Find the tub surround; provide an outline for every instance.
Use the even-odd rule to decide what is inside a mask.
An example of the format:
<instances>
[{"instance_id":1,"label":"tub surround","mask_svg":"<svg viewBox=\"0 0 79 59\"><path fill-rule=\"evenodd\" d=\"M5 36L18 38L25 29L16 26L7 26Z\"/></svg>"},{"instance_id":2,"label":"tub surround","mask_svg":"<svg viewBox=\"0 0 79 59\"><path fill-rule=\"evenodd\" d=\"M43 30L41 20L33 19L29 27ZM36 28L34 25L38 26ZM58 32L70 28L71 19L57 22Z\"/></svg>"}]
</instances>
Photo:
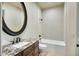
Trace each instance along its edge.
<instances>
[{"instance_id":1,"label":"tub surround","mask_svg":"<svg viewBox=\"0 0 79 59\"><path fill-rule=\"evenodd\" d=\"M29 42L29 43L23 46L18 48L13 46L13 45L10 44L3 46L2 51L2 55L5 56L30 56L39 55L39 40L35 38L31 38L27 40L22 41L25 42ZM19 44L18 42L17 44Z\"/></svg>"}]
</instances>

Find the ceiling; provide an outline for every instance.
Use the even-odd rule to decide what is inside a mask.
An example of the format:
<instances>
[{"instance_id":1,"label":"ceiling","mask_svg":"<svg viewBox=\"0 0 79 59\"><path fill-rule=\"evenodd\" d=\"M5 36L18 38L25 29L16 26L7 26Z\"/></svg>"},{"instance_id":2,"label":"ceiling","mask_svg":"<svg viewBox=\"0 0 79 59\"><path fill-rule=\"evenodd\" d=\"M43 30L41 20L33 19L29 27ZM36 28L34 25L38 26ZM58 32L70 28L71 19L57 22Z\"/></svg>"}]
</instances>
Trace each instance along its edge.
<instances>
[{"instance_id":1,"label":"ceiling","mask_svg":"<svg viewBox=\"0 0 79 59\"><path fill-rule=\"evenodd\" d=\"M15 2L4 2L3 5L6 6L7 5L18 8L19 10L23 10L21 3Z\"/></svg>"},{"instance_id":2,"label":"ceiling","mask_svg":"<svg viewBox=\"0 0 79 59\"><path fill-rule=\"evenodd\" d=\"M63 5L65 3L61 2L36 2L36 3L41 9L45 9L53 7L59 5Z\"/></svg>"}]
</instances>

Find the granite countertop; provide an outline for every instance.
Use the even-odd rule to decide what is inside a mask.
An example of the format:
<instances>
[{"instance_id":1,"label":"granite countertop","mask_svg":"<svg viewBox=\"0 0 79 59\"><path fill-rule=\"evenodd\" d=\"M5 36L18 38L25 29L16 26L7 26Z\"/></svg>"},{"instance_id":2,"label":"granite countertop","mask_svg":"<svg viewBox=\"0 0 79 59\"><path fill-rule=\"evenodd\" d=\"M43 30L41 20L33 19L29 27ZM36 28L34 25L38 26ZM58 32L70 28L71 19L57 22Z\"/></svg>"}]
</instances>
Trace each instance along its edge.
<instances>
[{"instance_id":1,"label":"granite countertop","mask_svg":"<svg viewBox=\"0 0 79 59\"><path fill-rule=\"evenodd\" d=\"M30 40L24 40L24 42L27 41L25 42L29 42L29 44L22 46L24 47L18 48L12 47L12 45L8 45L2 49L2 56L13 56L17 54L30 46L37 41L38 41L38 39L32 38L28 39ZM18 44L18 43L17 42L17 44Z\"/></svg>"}]
</instances>

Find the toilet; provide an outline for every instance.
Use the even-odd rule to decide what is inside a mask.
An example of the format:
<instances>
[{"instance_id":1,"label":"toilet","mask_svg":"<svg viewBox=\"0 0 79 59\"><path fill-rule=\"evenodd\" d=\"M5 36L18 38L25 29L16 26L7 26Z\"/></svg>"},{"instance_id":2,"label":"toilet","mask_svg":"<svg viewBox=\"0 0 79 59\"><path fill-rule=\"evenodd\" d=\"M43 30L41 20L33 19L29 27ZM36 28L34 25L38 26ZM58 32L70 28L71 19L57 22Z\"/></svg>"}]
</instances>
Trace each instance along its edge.
<instances>
[{"instance_id":1,"label":"toilet","mask_svg":"<svg viewBox=\"0 0 79 59\"><path fill-rule=\"evenodd\" d=\"M47 47L47 45L43 44L39 44L39 49L46 49Z\"/></svg>"}]
</instances>

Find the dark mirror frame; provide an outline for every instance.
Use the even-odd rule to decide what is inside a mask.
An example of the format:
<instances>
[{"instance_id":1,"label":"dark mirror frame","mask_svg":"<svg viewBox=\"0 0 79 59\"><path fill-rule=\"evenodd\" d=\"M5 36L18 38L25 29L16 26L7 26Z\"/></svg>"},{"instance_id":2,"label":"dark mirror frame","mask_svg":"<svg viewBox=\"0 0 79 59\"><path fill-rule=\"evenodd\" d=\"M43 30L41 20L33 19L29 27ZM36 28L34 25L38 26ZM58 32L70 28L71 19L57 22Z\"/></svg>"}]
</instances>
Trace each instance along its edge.
<instances>
[{"instance_id":1,"label":"dark mirror frame","mask_svg":"<svg viewBox=\"0 0 79 59\"><path fill-rule=\"evenodd\" d=\"M9 29L6 24L3 17L2 15L2 28L4 32L12 36L16 36L20 34L25 30L27 23L27 13L26 8L24 2L20 2L23 8L24 12L24 23L22 27L19 31L15 32Z\"/></svg>"}]
</instances>

